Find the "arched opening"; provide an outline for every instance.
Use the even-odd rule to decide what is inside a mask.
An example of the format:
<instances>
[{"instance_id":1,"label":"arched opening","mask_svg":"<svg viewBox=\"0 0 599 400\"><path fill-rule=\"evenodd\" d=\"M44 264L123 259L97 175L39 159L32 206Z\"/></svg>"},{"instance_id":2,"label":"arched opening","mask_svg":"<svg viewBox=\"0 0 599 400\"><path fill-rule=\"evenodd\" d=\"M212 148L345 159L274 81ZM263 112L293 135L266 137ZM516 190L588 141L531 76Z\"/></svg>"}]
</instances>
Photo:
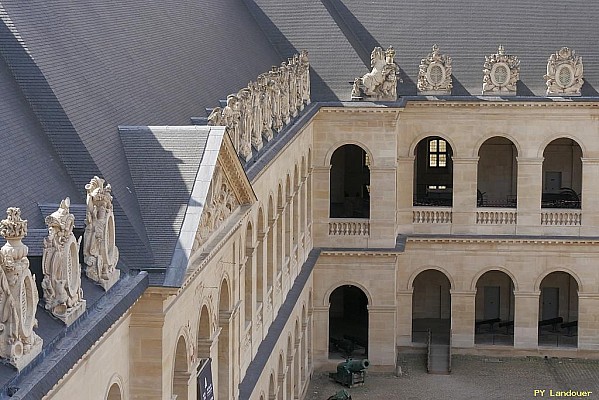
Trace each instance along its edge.
<instances>
[{"instance_id":1,"label":"arched opening","mask_svg":"<svg viewBox=\"0 0 599 400\"><path fill-rule=\"evenodd\" d=\"M284 371L284 361L282 353L279 357L278 368L278 372L277 376L278 382L277 399L280 400L284 399L283 394L284 396L284 382L285 378Z\"/></svg>"},{"instance_id":2,"label":"arched opening","mask_svg":"<svg viewBox=\"0 0 599 400\"><path fill-rule=\"evenodd\" d=\"M111 385L106 398L108 400L120 400L122 399L121 390L118 384L116 382Z\"/></svg>"},{"instance_id":3,"label":"arched opening","mask_svg":"<svg viewBox=\"0 0 599 400\"><path fill-rule=\"evenodd\" d=\"M275 254L274 249L274 240L275 218L275 206L271 197L270 199L269 197L268 215L269 230L267 236L267 252L266 256L267 262L267 289L270 291L273 285L274 265L276 264L274 261Z\"/></svg>"},{"instance_id":4,"label":"arched opening","mask_svg":"<svg viewBox=\"0 0 599 400\"><path fill-rule=\"evenodd\" d=\"M180 336L177 342L174 365L173 384L172 394L176 396L177 400L184 400L188 399L188 387L190 376L188 365L188 358L186 342L184 337Z\"/></svg>"},{"instance_id":5,"label":"arched opening","mask_svg":"<svg viewBox=\"0 0 599 400\"><path fill-rule=\"evenodd\" d=\"M246 327L252 321L253 305L252 297L253 291L253 284L254 280L253 277L254 273L253 271L254 267L253 258L254 260L253 236L252 225L248 222L246 229L246 241L245 246L246 258L244 276L244 295L244 306Z\"/></svg>"},{"instance_id":6,"label":"arched opening","mask_svg":"<svg viewBox=\"0 0 599 400\"><path fill-rule=\"evenodd\" d=\"M220 399L228 399L229 397L231 383L230 380L230 319L231 315L230 308L230 294L228 284L226 280L223 280L222 283L219 298L219 326L221 329L218 339L218 391Z\"/></svg>"},{"instance_id":7,"label":"arched opening","mask_svg":"<svg viewBox=\"0 0 599 400\"><path fill-rule=\"evenodd\" d=\"M210 319L207 306L203 305L201 309L198 330L197 338L198 358L206 358L206 359L210 357L211 338L210 327Z\"/></svg>"},{"instance_id":8,"label":"arched opening","mask_svg":"<svg viewBox=\"0 0 599 400\"><path fill-rule=\"evenodd\" d=\"M269 381L268 392L268 394L269 400L275 400L276 398L276 387L274 375L271 373Z\"/></svg>"},{"instance_id":9,"label":"arched opening","mask_svg":"<svg viewBox=\"0 0 599 400\"><path fill-rule=\"evenodd\" d=\"M292 232L292 225L291 212L293 207L294 207L292 199L292 190L290 182L290 178L288 174L286 182L286 199L287 203L285 207L285 217L284 221L285 227L284 254L284 259L283 259L286 271L289 271L290 265L291 254Z\"/></svg>"},{"instance_id":10,"label":"arched opening","mask_svg":"<svg viewBox=\"0 0 599 400\"><path fill-rule=\"evenodd\" d=\"M264 283L263 285L264 277L264 245L263 241L265 237L264 232L264 217L263 212L261 207L258 211L258 218L257 227L258 237L256 263L256 300L259 304L263 301Z\"/></svg>"},{"instance_id":11,"label":"arched opening","mask_svg":"<svg viewBox=\"0 0 599 400\"><path fill-rule=\"evenodd\" d=\"M299 247L299 243L301 224L300 222L301 218L301 209L302 205L301 198L302 197L301 192L299 185L299 171L296 163L294 173L294 185L293 206L293 229L292 250L296 252ZM299 255L295 254L291 254L293 259L297 259Z\"/></svg>"},{"instance_id":12,"label":"arched opening","mask_svg":"<svg viewBox=\"0 0 599 400\"><path fill-rule=\"evenodd\" d=\"M277 212L278 216L276 223L277 229L277 236L276 240L277 244L277 250L276 254L275 263L276 272L275 279L277 279L277 285L281 286L282 272L282 267L284 263L285 255L285 251L284 247L285 242L284 237L284 218L283 214L285 209L285 203L284 194L280 185L279 186L277 199L278 208Z\"/></svg>"},{"instance_id":13,"label":"arched opening","mask_svg":"<svg viewBox=\"0 0 599 400\"><path fill-rule=\"evenodd\" d=\"M359 146L352 144L347 144L336 149L331 158L330 181L330 218L370 218L370 160L368 154Z\"/></svg>"},{"instance_id":14,"label":"arched opening","mask_svg":"<svg viewBox=\"0 0 599 400\"><path fill-rule=\"evenodd\" d=\"M441 137L434 136L425 138L419 142L415 150L414 183L414 206L452 206L453 172L452 149L449 143Z\"/></svg>"},{"instance_id":15,"label":"arched opening","mask_svg":"<svg viewBox=\"0 0 599 400\"><path fill-rule=\"evenodd\" d=\"M578 341L578 283L571 275L565 272L554 272L547 275L542 281L540 285L539 312L539 319L538 342L539 346L560 347L577 347Z\"/></svg>"},{"instance_id":16,"label":"arched opening","mask_svg":"<svg viewBox=\"0 0 599 400\"><path fill-rule=\"evenodd\" d=\"M517 150L515 145L509 139L502 137L492 137L484 142L479 151L478 171L477 176L477 207L516 207L517 201Z\"/></svg>"},{"instance_id":17,"label":"arched opening","mask_svg":"<svg viewBox=\"0 0 599 400\"><path fill-rule=\"evenodd\" d=\"M513 345L514 331L514 285L511 278L505 272L494 270L485 273L479 278L476 284L475 313L475 343L480 344L503 345Z\"/></svg>"},{"instance_id":18,"label":"arched opening","mask_svg":"<svg viewBox=\"0 0 599 400\"><path fill-rule=\"evenodd\" d=\"M351 285L344 285L335 289L331 294L329 300L329 358L341 358L352 357L356 358L367 357L368 349L368 299L365 293L358 287Z\"/></svg>"},{"instance_id":19,"label":"arched opening","mask_svg":"<svg viewBox=\"0 0 599 400\"><path fill-rule=\"evenodd\" d=\"M541 208L557 208L580 209L581 205L582 179L582 150L578 144L574 140L567 138L561 138L553 141L545 148L543 155L544 159L542 168L543 180L543 186L541 204Z\"/></svg>"},{"instance_id":20,"label":"arched opening","mask_svg":"<svg viewBox=\"0 0 599 400\"><path fill-rule=\"evenodd\" d=\"M437 343L449 343L449 337L451 321L451 311L450 280L441 272L433 269L429 269L419 273L414 280L413 285L412 310L412 341L418 343L426 343L429 330L433 336L433 340Z\"/></svg>"},{"instance_id":21,"label":"arched opening","mask_svg":"<svg viewBox=\"0 0 599 400\"><path fill-rule=\"evenodd\" d=\"M293 364L294 358L293 341L291 336L289 336L287 346L287 357L286 380L286 399L293 399L293 386L294 382L293 373Z\"/></svg>"}]
</instances>

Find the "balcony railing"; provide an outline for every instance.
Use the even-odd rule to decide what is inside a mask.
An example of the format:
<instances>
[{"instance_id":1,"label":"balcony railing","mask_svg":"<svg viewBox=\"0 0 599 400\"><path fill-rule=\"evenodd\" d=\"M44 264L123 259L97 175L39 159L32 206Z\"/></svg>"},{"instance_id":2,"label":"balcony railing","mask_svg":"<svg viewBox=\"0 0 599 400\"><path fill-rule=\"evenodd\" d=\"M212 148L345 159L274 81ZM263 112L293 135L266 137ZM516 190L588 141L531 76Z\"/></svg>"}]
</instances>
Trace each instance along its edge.
<instances>
[{"instance_id":1,"label":"balcony railing","mask_svg":"<svg viewBox=\"0 0 599 400\"><path fill-rule=\"evenodd\" d=\"M450 224L452 221L452 210L447 208L427 207L418 207L413 209L413 223L418 224Z\"/></svg>"},{"instance_id":2,"label":"balcony railing","mask_svg":"<svg viewBox=\"0 0 599 400\"><path fill-rule=\"evenodd\" d=\"M370 221L367 219L336 219L329 221L329 235L352 236L369 236L370 232Z\"/></svg>"},{"instance_id":3,"label":"balcony railing","mask_svg":"<svg viewBox=\"0 0 599 400\"><path fill-rule=\"evenodd\" d=\"M541 225L550 226L578 226L582 225L582 212L579 210L548 209L547 209L543 209L541 213Z\"/></svg>"},{"instance_id":4,"label":"balcony railing","mask_svg":"<svg viewBox=\"0 0 599 400\"><path fill-rule=\"evenodd\" d=\"M480 209L476 212L476 223L484 225L513 225L517 223L517 213L514 209L508 208L506 209L484 209L484 211Z\"/></svg>"}]
</instances>

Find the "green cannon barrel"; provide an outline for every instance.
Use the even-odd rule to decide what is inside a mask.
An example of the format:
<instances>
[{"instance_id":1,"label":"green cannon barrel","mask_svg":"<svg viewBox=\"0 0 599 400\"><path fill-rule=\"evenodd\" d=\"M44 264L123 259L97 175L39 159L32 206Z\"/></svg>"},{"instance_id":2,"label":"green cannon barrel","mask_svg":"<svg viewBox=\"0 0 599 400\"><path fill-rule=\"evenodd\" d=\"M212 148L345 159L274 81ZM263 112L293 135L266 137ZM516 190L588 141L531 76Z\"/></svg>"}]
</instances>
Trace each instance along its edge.
<instances>
[{"instance_id":1,"label":"green cannon barrel","mask_svg":"<svg viewBox=\"0 0 599 400\"><path fill-rule=\"evenodd\" d=\"M337 365L337 371L345 370L351 372L359 372L364 370L369 367L370 363L368 359L361 360L349 360L342 362Z\"/></svg>"}]
</instances>

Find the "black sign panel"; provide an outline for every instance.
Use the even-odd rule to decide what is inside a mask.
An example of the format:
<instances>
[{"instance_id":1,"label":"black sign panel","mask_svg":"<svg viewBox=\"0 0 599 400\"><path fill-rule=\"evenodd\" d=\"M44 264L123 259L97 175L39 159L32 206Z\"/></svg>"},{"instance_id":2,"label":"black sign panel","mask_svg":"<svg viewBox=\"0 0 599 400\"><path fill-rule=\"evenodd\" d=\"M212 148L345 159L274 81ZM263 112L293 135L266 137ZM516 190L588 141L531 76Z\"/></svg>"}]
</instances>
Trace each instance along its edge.
<instances>
[{"instance_id":1,"label":"black sign panel","mask_svg":"<svg viewBox=\"0 0 599 400\"><path fill-rule=\"evenodd\" d=\"M197 379L197 400L214 400L214 394L212 374L211 365L211 358L203 360L200 364L198 368Z\"/></svg>"}]
</instances>

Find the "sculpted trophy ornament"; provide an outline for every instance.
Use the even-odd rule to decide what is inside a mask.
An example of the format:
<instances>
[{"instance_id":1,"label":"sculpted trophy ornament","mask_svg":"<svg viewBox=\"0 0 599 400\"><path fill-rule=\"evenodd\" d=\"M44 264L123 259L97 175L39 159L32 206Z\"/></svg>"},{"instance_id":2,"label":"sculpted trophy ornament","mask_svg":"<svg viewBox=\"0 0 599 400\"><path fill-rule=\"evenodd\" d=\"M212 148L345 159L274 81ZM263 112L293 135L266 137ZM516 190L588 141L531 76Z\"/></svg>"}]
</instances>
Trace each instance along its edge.
<instances>
[{"instance_id":1,"label":"sculpted trophy ornament","mask_svg":"<svg viewBox=\"0 0 599 400\"><path fill-rule=\"evenodd\" d=\"M520 62L517 56L505 54L504 46L500 45L497 53L485 57L485 61L483 69L483 83L482 94L487 95L516 96L516 85L519 78Z\"/></svg>"},{"instance_id":2,"label":"sculpted trophy ornament","mask_svg":"<svg viewBox=\"0 0 599 400\"><path fill-rule=\"evenodd\" d=\"M0 357L5 359L20 371L42 351L42 339L32 330L38 325L35 316L39 299L34 277L29 269L29 261L27 257L28 247L20 241L27 235L27 220L21 220L20 209L11 207L7 209L7 218L0 222L0 234L8 241L0 250L0 308L2 312L0 319Z\"/></svg>"},{"instance_id":3,"label":"sculpted trophy ornament","mask_svg":"<svg viewBox=\"0 0 599 400\"><path fill-rule=\"evenodd\" d=\"M361 77L354 80L352 91L352 100L370 99L375 100L393 101L397 100L397 76L399 72L399 68L394 59L396 53L392 45L385 51L380 47L375 47L371 54L371 66L372 70Z\"/></svg>"},{"instance_id":4,"label":"sculpted trophy ornament","mask_svg":"<svg viewBox=\"0 0 599 400\"><path fill-rule=\"evenodd\" d=\"M51 312L54 316L64 322L67 326L74 322L86 310L86 302L83 298L83 292L81 286L81 267L79 261L79 251L81 239L76 240L73 231L75 216L69 212L70 200L67 196L61 203L57 211L46 217L45 222L48 227L48 236L44 240L44 246L42 262L42 268L44 276L42 283L43 295L45 302L45 308Z\"/></svg>"},{"instance_id":5,"label":"sculpted trophy ornament","mask_svg":"<svg viewBox=\"0 0 599 400\"><path fill-rule=\"evenodd\" d=\"M560 50L550 56L547 63L547 73L544 77L546 82L547 88L546 94L549 96L580 96L582 87L584 82L583 75L583 68L582 57L576 55L575 51L563 46Z\"/></svg>"},{"instance_id":6,"label":"sculpted trophy ornament","mask_svg":"<svg viewBox=\"0 0 599 400\"><path fill-rule=\"evenodd\" d=\"M87 192L85 229L84 236L84 246L83 253L86 266L86 275L106 290L113 286L119 279L120 272L116 267L119 256L119 251L115 244L115 228L111 190L110 184L104 186L105 180L95 176L85 187Z\"/></svg>"},{"instance_id":7,"label":"sculpted trophy ornament","mask_svg":"<svg viewBox=\"0 0 599 400\"><path fill-rule=\"evenodd\" d=\"M417 85L419 94L432 95L450 95L452 87L452 61L451 57L439 53L439 48L436 44L432 46L432 51L427 57L422 59L419 68L419 73Z\"/></svg>"}]
</instances>

